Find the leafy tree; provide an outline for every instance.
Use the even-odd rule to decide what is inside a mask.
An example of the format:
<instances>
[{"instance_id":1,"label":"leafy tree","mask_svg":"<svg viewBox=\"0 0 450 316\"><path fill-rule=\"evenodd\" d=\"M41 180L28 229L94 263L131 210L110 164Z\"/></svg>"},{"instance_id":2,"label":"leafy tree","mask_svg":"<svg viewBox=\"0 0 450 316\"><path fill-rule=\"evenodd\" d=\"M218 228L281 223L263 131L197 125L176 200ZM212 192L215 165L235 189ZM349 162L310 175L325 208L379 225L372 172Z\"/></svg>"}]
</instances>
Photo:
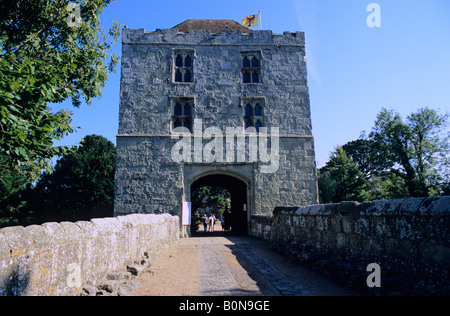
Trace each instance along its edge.
<instances>
[{"instance_id":1,"label":"leafy tree","mask_svg":"<svg viewBox=\"0 0 450 316\"><path fill-rule=\"evenodd\" d=\"M0 227L16 225L20 223L21 213L21 209L27 202L22 199L23 196L26 190L26 177L17 171L9 169L4 162L5 158L0 156Z\"/></svg>"},{"instance_id":2,"label":"leafy tree","mask_svg":"<svg viewBox=\"0 0 450 316\"><path fill-rule=\"evenodd\" d=\"M406 122L403 122L399 114L395 113L391 110L383 109L381 113L377 116L376 122L370 137L375 143L380 154L387 158L389 164L385 166L386 170L402 178L410 196L414 197L427 196L439 194L437 188L443 180L442 175L448 172L448 151L449 147L448 134L445 138L441 136L442 132L446 127L448 115L440 115L434 110L426 108L422 108L408 116Z\"/></svg>"},{"instance_id":3,"label":"leafy tree","mask_svg":"<svg viewBox=\"0 0 450 316\"><path fill-rule=\"evenodd\" d=\"M230 208L230 203L229 201L231 197L229 191L219 186L206 186L196 189L192 196L192 201L193 209L209 207L213 210L214 214L222 215L225 209Z\"/></svg>"},{"instance_id":4,"label":"leafy tree","mask_svg":"<svg viewBox=\"0 0 450 316\"><path fill-rule=\"evenodd\" d=\"M450 173L449 138L446 132L448 115L440 115L433 109L423 108L411 114L403 121L399 114L391 110L383 109L378 115L372 131L367 138L364 133L358 140L348 142L342 146L342 151L338 148L325 167L318 172L320 198L322 203L343 201L349 198L349 194L353 192L353 198L357 200L374 200L442 195L449 194ZM363 176L365 181L361 181L360 177L354 169L356 167Z\"/></svg>"},{"instance_id":5,"label":"leafy tree","mask_svg":"<svg viewBox=\"0 0 450 316\"><path fill-rule=\"evenodd\" d=\"M192 197L192 213L191 230L194 234L197 230L198 226L201 222L201 218L202 214L200 213L199 209L209 207L216 216L224 214L225 211L230 209L230 203L231 195L227 189L217 186L205 186L197 189L193 192Z\"/></svg>"},{"instance_id":6,"label":"leafy tree","mask_svg":"<svg viewBox=\"0 0 450 316\"><path fill-rule=\"evenodd\" d=\"M330 171L325 168L322 168L318 170L318 183L319 197L319 201L321 204L332 203L336 193L337 187L337 183L332 176Z\"/></svg>"},{"instance_id":7,"label":"leafy tree","mask_svg":"<svg viewBox=\"0 0 450 316\"><path fill-rule=\"evenodd\" d=\"M364 201L366 192L365 191L366 181L363 174L356 165L341 147L337 147L326 166L320 171L319 184L319 188L322 188L322 194L321 198L324 203L330 202L351 201Z\"/></svg>"},{"instance_id":8,"label":"leafy tree","mask_svg":"<svg viewBox=\"0 0 450 316\"><path fill-rule=\"evenodd\" d=\"M343 149L352 161L356 164L359 169L364 175L366 179L368 179L375 175L378 175L386 169L386 167L390 165L390 163L384 155L379 151L377 143L371 139L367 138L363 132L359 139L352 141L348 142L342 146Z\"/></svg>"},{"instance_id":9,"label":"leafy tree","mask_svg":"<svg viewBox=\"0 0 450 316\"><path fill-rule=\"evenodd\" d=\"M366 137L364 132L359 139L347 143L342 146L343 149L349 157L363 174L366 180L365 187L365 198L369 200L382 200L400 198L409 196L408 192L405 188L404 184L401 178L395 173L390 172L389 169L392 163L383 152L383 151L379 149L379 144L373 140Z\"/></svg>"},{"instance_id":10,"label":"leafy tree","mask_svg":"<svg viewBox=\"0 0 450 316\"><path fill-rule=\"evenodd\" d=\"M408 191L404 184L403 179L394 173L388 172L384 172L379 175L373 175L368 179L366 188L367 194L367 200L385 200L406 198L409 197Z\"/></svg>"},{"instance_id":11,"label":"leafy tree","mask_svg":"<svg viewBox=\"0 0 450 316\"><path fill-rule=\"evenodd\" d=\"M101 136L89 135L84 138L75 152L66 153L57 163L53 173L44 173L38 183L36 189L40 194L41 198L38 206L43 212L44 221L81 220L88 220L92 218L113 216L114 186L115 162L115 148L113 143Z\"/></svg>"},{"instance_id":12,"label":"leafy tree","mask_svg":"<svg viewBox=\"0 0 450 316\"><path fill-rule=\"evenodd\" d=\"M29 180L38 179L42 168L51 169L49 159L67 152L68 148L53 146L55 141L75 131L71 124L71 111L62 110L54 114L47 104L61 102L71 97L74 106L79 107L83 99L90 105L92 98L99 97L108 77L108 72L113 71L118 60L116 55L108 53L119 37L119 26L117 22L107 33L102 29L99 17L105 7L114 0L69 1L65 0L1 0L0 5L0 155L5 157L5 162L11 167L26 174ZM77 16L79 11L79 18L75 24L71 23L71 18Z\"/></svg>"}]
</instances>

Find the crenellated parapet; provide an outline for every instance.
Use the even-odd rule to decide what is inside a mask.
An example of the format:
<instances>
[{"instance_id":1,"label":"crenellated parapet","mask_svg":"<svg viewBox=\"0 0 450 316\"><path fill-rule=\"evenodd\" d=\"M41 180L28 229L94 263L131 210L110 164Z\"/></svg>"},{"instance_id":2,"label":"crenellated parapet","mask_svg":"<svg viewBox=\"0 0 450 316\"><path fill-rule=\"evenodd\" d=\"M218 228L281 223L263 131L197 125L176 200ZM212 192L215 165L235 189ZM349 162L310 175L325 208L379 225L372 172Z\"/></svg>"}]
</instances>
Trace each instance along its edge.
<instances>
[{"instance_id":1,"label":"crenellated parapet","mask_svg":"<svg viewBox=\"0 0 450 316\"><path fill-rule=\"evenodd\" d=\"M304 32L298 32L292 33L287 31L282 34L273 33L271 30L256 30L250 33L242 33L242 31L231 31L223 30L219 33L215 33L207 30L191 30L187 32L180 32L176 29L158 29L152 32L146 32L145 29L134 29L124 28L122 42L125 44L171 44L194 45L259 45L257 46L266 45L295 46L305 46L305 37Z\"/></svg>"}]
</instances>

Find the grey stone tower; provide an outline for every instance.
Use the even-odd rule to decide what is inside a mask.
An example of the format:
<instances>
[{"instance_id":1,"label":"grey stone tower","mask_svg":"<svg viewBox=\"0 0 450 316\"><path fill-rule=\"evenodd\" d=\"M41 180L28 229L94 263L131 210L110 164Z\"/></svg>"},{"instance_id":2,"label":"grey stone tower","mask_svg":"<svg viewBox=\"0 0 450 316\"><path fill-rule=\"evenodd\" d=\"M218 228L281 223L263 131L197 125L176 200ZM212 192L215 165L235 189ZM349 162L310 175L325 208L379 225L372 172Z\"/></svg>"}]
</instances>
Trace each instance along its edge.
<instances>
[{"instance_id":1,"label":"grey stone tower","mask_svg":"<svg viewBox=\"0 0 450 316\"><path fill-rule=\"evenodd\" d=\"M314 204L318 201L317 184L305 55L305 41L303 32L275 34L270 31L253 31L232 20L189 20L171 28L149 32L124 28L119 120L119 133L117 137L117 160L115 190L115 216L133 213L169 213L182 216L187 209L194 189L206 185L220 185L231 192L231 211L234 230L246 234L253 214L268 214L277 206L300 206Z\"/></svg>"}]
</instances>

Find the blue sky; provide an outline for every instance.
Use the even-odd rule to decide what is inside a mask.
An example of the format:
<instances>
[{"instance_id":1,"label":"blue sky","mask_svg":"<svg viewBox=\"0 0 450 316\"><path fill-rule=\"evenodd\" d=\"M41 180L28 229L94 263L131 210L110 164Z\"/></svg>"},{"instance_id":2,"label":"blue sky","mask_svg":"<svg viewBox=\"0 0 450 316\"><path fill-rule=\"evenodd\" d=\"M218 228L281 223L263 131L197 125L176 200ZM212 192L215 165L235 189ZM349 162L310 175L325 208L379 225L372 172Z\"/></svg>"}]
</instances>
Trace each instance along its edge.
<instances>
[{"instance_id":1,"label":"blue sky","mask_svg":"<svg viewBox=\"0 0 450 316\"><path fill-rule=\"evenodd\" d=\"M308 76L317 166L323 166L336 146L358 138L362 131L370 131L378 113L384 108L392 108L404 117L422 107L440 109L440 113L450 113L450 0L297 0L221 1L173 0L169 1L143 0L118 0L107 8L101 18L106 29L112 24L111 20L117 20L130 28L143 28L151 32L158 28L170 28L188 19L196 18L231 19L241 22L242 17L262 11L262 27L280 33L287 31L304 31L306 36ZM120 66L116 73L111 75L100 99L96 99L90 106L84 105L78 109L72 108L69 102L54 106L55 110L62 107L74 111L73 125L84 127L76 133L63 139L61 144L77 145L84 136L94 134L102 135L115 143L118 129L118 119L120 84ZM365 10L370 3L376 3L380 6L381 27L367 27L367 17L372 13ZM121 47L119 42L114 51L120 55Z\"/></svg>"}]
</instances>

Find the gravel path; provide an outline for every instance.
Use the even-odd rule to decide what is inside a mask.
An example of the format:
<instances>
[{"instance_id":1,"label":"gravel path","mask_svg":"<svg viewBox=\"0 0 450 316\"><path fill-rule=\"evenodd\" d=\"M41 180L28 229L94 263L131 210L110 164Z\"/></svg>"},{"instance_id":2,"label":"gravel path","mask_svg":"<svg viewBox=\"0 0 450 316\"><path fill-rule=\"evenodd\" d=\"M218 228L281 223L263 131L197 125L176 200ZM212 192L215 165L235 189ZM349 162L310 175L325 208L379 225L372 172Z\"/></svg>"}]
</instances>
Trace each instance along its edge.
<instances>
[{"instance_id":1,"label":"gravel path","mask_svg":"<svg viewBox=\"0 0 450 316\"><path fill-rule=\"evenodd\" d=\"M349 289L343 288L315 273L299 266L282 256L269 249L267 242L252 237L236 236L220 236L221 233L206 233L198 237L182 239L174 246L160 254L156 262L140 276L141 287L137 289L134 295L141 296L278 296L315 296L324 295L328 296L355 295Z\"/></svg>"}]
</instances>

